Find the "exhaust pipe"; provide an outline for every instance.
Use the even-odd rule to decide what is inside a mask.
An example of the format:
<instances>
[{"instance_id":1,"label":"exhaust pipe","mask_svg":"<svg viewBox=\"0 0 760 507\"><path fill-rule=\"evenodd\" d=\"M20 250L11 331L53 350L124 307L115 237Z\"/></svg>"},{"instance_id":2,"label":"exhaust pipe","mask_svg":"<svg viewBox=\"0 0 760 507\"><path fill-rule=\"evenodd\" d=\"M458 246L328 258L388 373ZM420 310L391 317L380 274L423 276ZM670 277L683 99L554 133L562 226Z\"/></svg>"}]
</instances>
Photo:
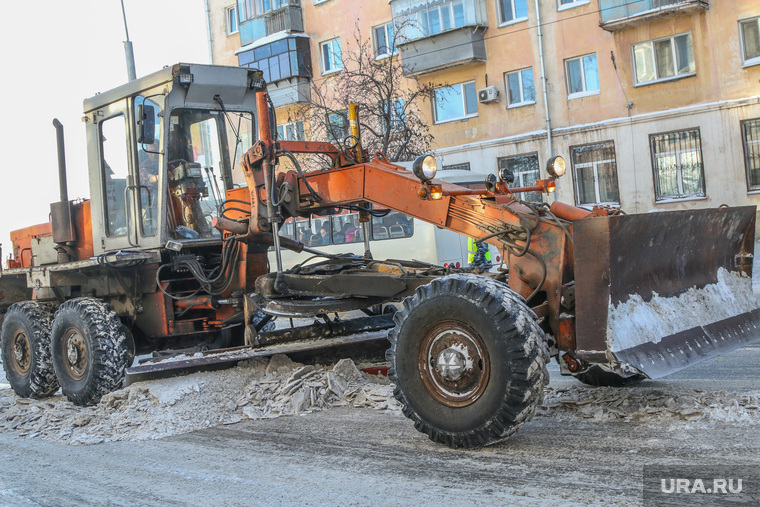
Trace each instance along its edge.
<instances>
[{"instance_id":1,"label":"exhaust pipe","mask_svg":"<svg viewBox=\"0 0 760 507\"><path fill-rule=\"evenodd\" d=\"M63 263L68 262L74 259L73 249L67 247L75 244L77 239L76 231L74 223L74 211L68 197L63 125L56 117L52 122L56 130L60 196L61 200L57 203L51 203L51 215L53 234L53 241L59 246L55 248L58 252L58 262Z\"/></svg>"},{"instance_id":2,"label":"exhaust pipe","mask_svg":"<svg viewBox=\"0 0 760 507\"><path fill-rule=\"evenodd\" d=\"M56 117L53 120L53 125L56 130L57 149L58 161L59 178L60 198L61 202L68 202L67 179L64 139L64 128L60 121Z\"/></svg>"}]
</instances>

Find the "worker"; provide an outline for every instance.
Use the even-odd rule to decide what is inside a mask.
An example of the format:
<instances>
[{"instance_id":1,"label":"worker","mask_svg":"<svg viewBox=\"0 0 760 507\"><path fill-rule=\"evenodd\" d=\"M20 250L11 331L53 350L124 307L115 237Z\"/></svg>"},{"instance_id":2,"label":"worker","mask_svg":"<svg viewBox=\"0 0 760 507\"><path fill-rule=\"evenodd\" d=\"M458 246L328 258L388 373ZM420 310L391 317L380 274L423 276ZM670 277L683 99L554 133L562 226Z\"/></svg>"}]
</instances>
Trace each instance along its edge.
<instances>
[{"instance_id":1,"label":"worker","mask_svg":"<svg viewBox=\"0 0 760 507\"><path fill-rule=\"evenodd\" d=\"M483 242L476 242L474 238L468 238L468 262L471 267L490 268L492 265L490 251L487 244Z\"/></svg>"}]
</instances>

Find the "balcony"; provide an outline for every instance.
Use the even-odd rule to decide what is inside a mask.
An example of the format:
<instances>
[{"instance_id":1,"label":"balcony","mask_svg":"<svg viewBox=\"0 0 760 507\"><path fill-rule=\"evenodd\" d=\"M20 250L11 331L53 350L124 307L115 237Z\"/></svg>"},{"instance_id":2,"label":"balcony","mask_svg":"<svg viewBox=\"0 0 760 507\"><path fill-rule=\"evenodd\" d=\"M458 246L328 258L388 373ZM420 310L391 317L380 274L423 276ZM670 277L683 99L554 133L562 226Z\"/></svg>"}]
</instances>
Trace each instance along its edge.
<instances>
[{"instance_id":1,"label":"balcony","mask_svg":"<svg viewBox=\"0 0 760 507\"><path fill-rule=\"evenodd\" d=\"M709 0L599 0L601 14L600 25L603 29L613 32L632 26L648 22L655 18L685 13L690 13L709 9Z\"/></svg>"},{"instance_id":2,"label":"balcony","mask_svg":"<svg viewBox=\"0 0 760 507\"><path fill-rule=\"evenodd\" d=\"M283 32L242 47L236 51L239 66L258 69L262 71L264 79L268 82L268 90L275 107L294 103L307 102L310 97L310 81L312 73L309 37L302 33L292 33Z\"/></svg>"},{"instance_id":3,"label":"balcony","mask_svg":"<svg viewBox=\"0 0 760 507\"><path fill-rule=\"evenodd\" d=\"M262 38L281 31L304 32L304 26L302 12L299 0L280 0L269 6L274 7L256 14L239 24L239 30L241 42L241 46L246 46Z\"/></svg>"},{"instance_id":4,"label":"balcony","mask_svg":"<svg viewBox=\"0 0 760 507\"><path fill-rule=\"evenodd\" d=\"M302 32L304 31L304 26L301 8L289 6L270 12L265 15L265 22L266 34L270 35L284 30Z\"/></svg>"},{"instance_id":5,"label":"balcony","mask_svg":"<svg viewBox=\"0 0 760 507\"><path fill-rule=\"evenodd\" d=\"M487 61L483 36L488 24L485 0L392 0L393 19L398 31L397 43L405 76L417 76L464 64Z\"/></svg>"}]
</instances>

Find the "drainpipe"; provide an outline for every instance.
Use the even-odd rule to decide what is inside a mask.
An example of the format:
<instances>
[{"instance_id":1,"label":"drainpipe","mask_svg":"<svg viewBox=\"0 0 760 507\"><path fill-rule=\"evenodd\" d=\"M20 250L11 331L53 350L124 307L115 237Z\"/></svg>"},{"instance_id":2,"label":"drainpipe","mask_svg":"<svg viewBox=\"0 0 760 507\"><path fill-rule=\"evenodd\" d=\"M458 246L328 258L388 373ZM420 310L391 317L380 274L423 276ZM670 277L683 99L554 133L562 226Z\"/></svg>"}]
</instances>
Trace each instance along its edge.
<instances>
[{"instance_id":1,"label":"drainpipe","mask_svg":"<svg viewBox=\"0 0 760 507\"><path fill-rule=\"evenodd\" d=\"M553 150L551 119L549 102L548 97L546 70L543 49L543 40L542 29L539 5L539 0L535 0L536 19L537 27L537 33L542 86L545 109L545 114L547 134L547 160L554 155Z\"/></svg>"},{"instance_id":2,"label":"drainpipe","mask_svg":"<svg viewBox=\"0 0 760 507\"><path fill-rule=\"evenodd\" d=\"M213 38L211 30L210 21L210 15L209 0L204 0L206 15L206 25L208 37L209 55L209 63L213 65L214 64L213 45Z\"/></svg>"}]
</instances>

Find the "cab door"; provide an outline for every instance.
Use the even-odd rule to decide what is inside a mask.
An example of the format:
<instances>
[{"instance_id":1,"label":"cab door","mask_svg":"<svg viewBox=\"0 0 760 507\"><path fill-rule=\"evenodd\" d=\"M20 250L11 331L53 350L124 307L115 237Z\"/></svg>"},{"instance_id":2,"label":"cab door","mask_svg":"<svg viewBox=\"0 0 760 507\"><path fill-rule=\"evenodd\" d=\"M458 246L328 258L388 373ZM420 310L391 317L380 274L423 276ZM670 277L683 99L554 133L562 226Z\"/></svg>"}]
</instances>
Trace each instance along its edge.
<instances>
[{"instance_id":1,"label":"cab door","mask_svg":"<svg viewBox=\"0 0 760 507\"><path fill-rule=\"evenodd\" d=\"M136 181L134 172L133 153L130 141L130 129L131 117L127 99L106 106L95 113L100 119L95 126L97 130L97 150L99 174L99 199L93 199L93 220L100 220L100 245L95 238L95 250L103 252L135 248L139 246L136 224L137 216L135 205L135 193Z\"/></svg>"},{"instance_id":2,"label":"cab door","mask_svg":"<svg viewBox=\"0 0 760 507\"><path fill-rule=\"evenodd\" d=\"M140 97L122 100L104 107L97 111L94 116L99 121L92 127L97 130L90 138L91 144L97 145L95 150L90 145L91 155L97 159L96 170L91 172L92 183L91 195L99 197L92 202L93 220L93 231L99 233L100 239L94 234L95 252L100 253L121 250L158 248L160 227L159 213L161 164L160 143L160 126L155 131L155 137L138 143L135 134L135 114L147 100ZM154 114L158 115L158 108L153 108Z\"/></svg>"}]
</instances>

